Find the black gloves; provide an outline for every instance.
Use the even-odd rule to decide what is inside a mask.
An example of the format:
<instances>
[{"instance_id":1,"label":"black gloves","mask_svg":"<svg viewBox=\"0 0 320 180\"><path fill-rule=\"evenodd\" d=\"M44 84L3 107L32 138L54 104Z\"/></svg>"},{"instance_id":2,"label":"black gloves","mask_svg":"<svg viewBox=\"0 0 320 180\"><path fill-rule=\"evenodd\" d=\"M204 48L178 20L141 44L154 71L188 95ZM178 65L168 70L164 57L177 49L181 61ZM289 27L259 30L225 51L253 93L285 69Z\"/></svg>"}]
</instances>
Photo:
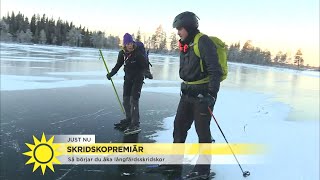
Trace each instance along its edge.
<instances>
[{"instance_id":1,"label":"black gloves","mask_svg":"<svg viewBox=\"0 0 320 180\"><path fill-rule=\"evenodd\" d=\"M148 70L145 70L144 75L144 77L149 79L153 79L153 75L151 74L150 69L146 69Z\"/></svg>"},{"instance_id":2,"label":"black gloves","mask_svg":"<svg viewBox=\"0 0 320 180\"><path fill-rule=\"evenodd\" d=\"M216 98L215 100L215 97L214 97L209 94L208 94L204 96L201 94L198 95L199 101L200 103L204 103L208 105L208 107L210 107L214 106L215 102Z\"/></svg>"}]
</instances>

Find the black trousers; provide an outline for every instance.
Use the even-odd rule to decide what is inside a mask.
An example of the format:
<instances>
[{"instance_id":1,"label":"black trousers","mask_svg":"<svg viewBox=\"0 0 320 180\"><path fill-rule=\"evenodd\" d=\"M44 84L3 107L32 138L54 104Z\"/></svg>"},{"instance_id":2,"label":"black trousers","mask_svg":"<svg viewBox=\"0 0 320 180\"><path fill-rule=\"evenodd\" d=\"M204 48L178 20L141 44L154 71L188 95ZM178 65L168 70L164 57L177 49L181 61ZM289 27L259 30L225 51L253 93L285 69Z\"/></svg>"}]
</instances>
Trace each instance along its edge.
<instances>
[{"instance_id":1,"label":"black trousers","mask_svg":"<svg viewBox=\"0 0 320 180\"><path fill-rule=\"evenodd\" d=\"M139 112L139 100L143 83L144 78L142 74L131 78L125 76L124 80L123 91L123 104L125 111L127 120L130 120L132 125L136 126L140 124L139 117L140 119Z\"/></svg>"},{"instance_id":2,"label":"black trousers","mask_svg":"<svg viewBox=\"0 0 320 180\"><path fill-rule=\"evenodd\" d=\"M212 143L210 127L211 115L208 109L208 105L205 103L200 103L198 98L196 97L186 95L182 94L178 107L176 116L174 122L174 130L173 135L174 143L184 143L186 139L188 130L190 129L193 122L195 123L195 127L198 138L199 143ZM194 169L196 171L203 171L207 172L210 171L210 164L202 165L197 164ZM199 156L198 161L201 160ZM209 107L212 109L214 107ZM211 163L211 158L210 161Z\"/></svg>"}]
</instances>

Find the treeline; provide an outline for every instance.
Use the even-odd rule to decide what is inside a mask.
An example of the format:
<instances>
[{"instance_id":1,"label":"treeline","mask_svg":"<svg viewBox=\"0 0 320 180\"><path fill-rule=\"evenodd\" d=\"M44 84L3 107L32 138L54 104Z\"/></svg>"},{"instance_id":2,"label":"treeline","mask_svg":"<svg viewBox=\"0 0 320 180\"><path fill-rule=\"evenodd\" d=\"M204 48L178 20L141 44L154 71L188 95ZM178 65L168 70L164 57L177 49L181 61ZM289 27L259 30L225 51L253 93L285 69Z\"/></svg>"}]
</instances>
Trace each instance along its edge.
<instances>
[{"instance_id":1,"label":"treeline","mask_svg":"<svg viewBox=\"0 0 320 180\"><path fill-rule=\"evenodd\" d=\"M244 47L240 48L240 43L231 44L231 45L228 49L228 61L252 64L269 65L281 66L285 66L289 67L291 65L290 64L298 67L299 68L304 66L304 60L302 54L301 49L297 50L297 51L293 59L290 57L288 57L287 53L284 53L280 51L272 58L271 52L267 50L263 51L259 47L255 47L253 46L251 41L249 40L242 46ZM306 65L307 67L310 65Z\"/></svg>"},{"instance_id":2,"label":"treeline","mask_svg":"<svg viewBox=\"0 0 320 180\"><path fill-rule=\"evenodd\" d=\"M1 34L1 41L9 42L28 43L42 44L57 45L62 45L84 47L110 48L113 49L119 47L120 39L119 37L110 35L106 36L105 32L97 31L89 31L87 27L76 26L71 22L61 20L60 18L56 21L51 18L49 19L44 13L42 17L34 14L30 20L21 13L15 14L13 11L10 16L9 13L7 16L2 18L0 22Z\"/></svg>"},{"instance_id":3,"label":"treeline","mask_svg":"<svg viewBox=\"0 0 320 180\"><path fill-rule=\"evenodd\" d=\"M83 47L105 48L112 49L118 49L121 42L119 36L107 35L101 31L90 31L88 28L80 26L75 26L72 22L64 21L59 18L57 21L52 18L49 19L44 13L42 16L34 14L30 20L21 13L15 14L13 11L10 16L9 13L0 20L0 24L1 36L0 40L6 42L31 43L39 44L60 45ZM273 58L270 51L265 51L253 46L249 39L241 48L240 43L235 43L228 46L228 61L254 64L288 66L293 65L299 67L304 66L304 61L300 48L296 53L294 58L288 57L287 53L278 52ZM142 42L145 44L146 48L155 53L166 53L175 54L179 51L178 44L178 38L176 33L172 33L168 36L160 24L151 36L147 36L139 30L135 33L132 34L134 39Z\"/></svg>"},{"instance_id":4,"label":"treeline","mask_svg":"<svg viewBox=\"0 0 320 180\"><path fill-rule=\"evenodd\" d=\"M104 48L115 49L119 48L120 42L121 44L119 36L107 35L101 31L90 31L87 27L75 26L72 22L64 21L59 18L57 21L52 18L49 19L44 13L42 16L34 14L30 20L21 13L16 14L12 11L11 15L8 14L0 20L0 24L1 36L0 41L6 42L29 43L55 45L62 45L82 47L87 47ZM156 53L165 53L169 52L167 45L167 36L161 25L160 25L151 37L142 36L140 30L136 34L133 34L134 39L144 42L147 48ZM171 52L177 52L178 47L177 44L178 39L176 34L172 33L170 37L171 42L170 45Z\"/></svg>"}]
</instances>

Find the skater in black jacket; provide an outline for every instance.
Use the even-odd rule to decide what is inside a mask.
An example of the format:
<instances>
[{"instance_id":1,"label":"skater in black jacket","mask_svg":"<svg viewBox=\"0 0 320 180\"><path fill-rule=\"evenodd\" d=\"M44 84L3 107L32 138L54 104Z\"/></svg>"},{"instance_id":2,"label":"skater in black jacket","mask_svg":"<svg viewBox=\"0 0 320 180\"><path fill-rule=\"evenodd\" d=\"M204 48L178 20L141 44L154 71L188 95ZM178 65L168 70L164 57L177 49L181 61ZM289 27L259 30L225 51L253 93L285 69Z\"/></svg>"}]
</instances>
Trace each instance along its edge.
<instances>
[{"instance_id":1,"label":"skater in black jacket","mask_svg":"<svg viewBox=\"0 0 320 180\"><path fill-rule=\"evenodd\" d=\"M115 128L117 128L124 131L125 134L132 134L139 133L141 129L139 125L140 124L139 107L139 100L146 70L148 66L145 56L141 52L137 50L137 46L135 44L131 35L126 33L123 38L123 44L124 48L119 52L117 62L115 66L109 74L107 74L107 78L110 80L112 76L116 74L122 65L124 65L124 73L125 71L123 90L123 105L125 110L126 118L115 124Z\"/></svg>"}]
</instances>

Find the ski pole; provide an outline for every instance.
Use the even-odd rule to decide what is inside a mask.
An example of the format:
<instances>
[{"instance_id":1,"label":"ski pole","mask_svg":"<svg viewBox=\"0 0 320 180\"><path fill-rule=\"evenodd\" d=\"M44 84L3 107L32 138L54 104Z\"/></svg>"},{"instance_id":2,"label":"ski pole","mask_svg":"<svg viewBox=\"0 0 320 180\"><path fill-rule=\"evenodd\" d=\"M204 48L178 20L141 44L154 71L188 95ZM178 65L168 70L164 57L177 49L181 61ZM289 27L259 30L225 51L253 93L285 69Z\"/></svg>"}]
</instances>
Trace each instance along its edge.
<instances>
[{"instance_id":1,"label":"ski pole","mask_svg":"<svg viewBox=\"0 0 320 180\"><path fill-rule=\"evenodd\" d=\"M211 110L209 106L208 109L211 115L215 121L215 122L217 125L224 138L228 145L231 151L239 166L243 174L243 177L247 177L251 174L250 173L249 171L243 171L243 170L235 154L234 153L234 152L228 142L224 134L217 121L213 114L212 110Z\"/></svg>"},{"instance_id":2,"label":"ski pole","mask_svg":"<svg viewBox=\"0 0 320 180\"><path fill-rule=\"evenodd\" d=\"M120 106L123 113L124 115L125 113L125 112L120 100L119 96L116 89L114 85L114 83L112 79L112 78L110 79L114 90L118 101ZM108 74L110 73L106 63L103 55L101 49L99 49L100 54L100 58L102 59Z\"/></svg>"}]
</instances>

